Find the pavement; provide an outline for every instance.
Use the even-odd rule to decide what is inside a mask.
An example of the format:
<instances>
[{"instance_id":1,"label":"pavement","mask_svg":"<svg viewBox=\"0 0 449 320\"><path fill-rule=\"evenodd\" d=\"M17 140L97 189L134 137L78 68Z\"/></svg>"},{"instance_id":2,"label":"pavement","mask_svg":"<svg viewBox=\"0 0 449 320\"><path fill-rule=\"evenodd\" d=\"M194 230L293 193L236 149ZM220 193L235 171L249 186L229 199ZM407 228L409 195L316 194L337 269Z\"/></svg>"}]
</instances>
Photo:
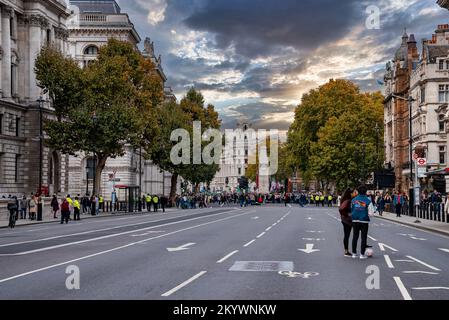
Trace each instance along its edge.
<instances>
[{"instance_id":1,"label":"pavement","mask_svg":"<svg viewBox=\"0 0 449 320\"><path fill-rule=\"evenodd\" d=\"M281 205L243 208L229 207L177 211L165 214L113 217L70 223L66 225L52 224L37 226L24 226L14 230L0 229L0 299L125 300L367 300L449 300L449 238L441 234L417 229L380 218L374 218L369 231L369 244L373 246L374 256L367 260L343 257L343 228L336 208L300 208Z\"/></svg>"}]
</instances>

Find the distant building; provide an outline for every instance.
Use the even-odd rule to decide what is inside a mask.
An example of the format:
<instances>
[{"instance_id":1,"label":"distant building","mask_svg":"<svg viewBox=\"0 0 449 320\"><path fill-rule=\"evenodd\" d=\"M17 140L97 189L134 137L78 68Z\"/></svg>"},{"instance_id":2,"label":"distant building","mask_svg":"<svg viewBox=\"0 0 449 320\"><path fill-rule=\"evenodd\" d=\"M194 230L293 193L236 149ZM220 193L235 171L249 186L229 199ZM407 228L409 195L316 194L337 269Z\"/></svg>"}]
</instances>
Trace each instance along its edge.
<instances>
[{"instance_id":1,"label":"distant building","mask_svg":"<svg viewBox=\"0 0 449 320\"><path fill-rule=\"evenodd\" d=\"M397 51L393 60L387 64L385 78L385 99L384 103L385 127L385 131L386 163L395 169L396 183L396 189L405 192L412 186L410 177L409 140L409 106L407 101L400 99L394 98L393 94L407 99L409 94L411 76L419 61L419 55L414 35L409 36L404 32L401 45Z\"/></svg>"},{"instance_id":2,"label":"distant building","mask_svg":"<svg viewBox=\"0 0 449 320\"><path fill-rule=\"evenodd\" d=\"M438 4L442 7L448 9L449 11L449 0L438 0L437 3Z\"/></svg>"}]
</instances>

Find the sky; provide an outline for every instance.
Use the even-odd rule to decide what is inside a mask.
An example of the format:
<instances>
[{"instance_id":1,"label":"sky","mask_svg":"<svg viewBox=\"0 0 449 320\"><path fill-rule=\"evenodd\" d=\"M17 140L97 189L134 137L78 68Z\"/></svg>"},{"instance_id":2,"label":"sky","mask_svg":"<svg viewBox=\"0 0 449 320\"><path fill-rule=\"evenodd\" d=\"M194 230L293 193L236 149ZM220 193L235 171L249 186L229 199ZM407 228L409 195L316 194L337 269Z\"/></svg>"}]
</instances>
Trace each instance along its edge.
<instances>
[{"instance_id":1,"label":"sky","mask_svg":"<svg viewBox=\"0 0 449 320\"><path fill-rule=\"evenodd\" d=\"M207 103L213 104L219 112L224 128L233 128L238 120L250 121L255 128L287 130L294 119L294 109L301 101L302 95L332 79L348 79L357 83L363 91L383 90L376 80L383 80L385 65L399 47L405 27L408 34L414 33L419 45L424 38L430 38L438 24L449 24L449 11L439 7L434 0L117 0L123 11L128 13L142 39L149 37L154 41L156 53L162 55L163 68L169 79L167 85L172 87L179 100L191 86L203 92ZM374 4L379 10L379 29L367 28L366 20L373 21L367 8Z\"/></svg>"}]
</instances>

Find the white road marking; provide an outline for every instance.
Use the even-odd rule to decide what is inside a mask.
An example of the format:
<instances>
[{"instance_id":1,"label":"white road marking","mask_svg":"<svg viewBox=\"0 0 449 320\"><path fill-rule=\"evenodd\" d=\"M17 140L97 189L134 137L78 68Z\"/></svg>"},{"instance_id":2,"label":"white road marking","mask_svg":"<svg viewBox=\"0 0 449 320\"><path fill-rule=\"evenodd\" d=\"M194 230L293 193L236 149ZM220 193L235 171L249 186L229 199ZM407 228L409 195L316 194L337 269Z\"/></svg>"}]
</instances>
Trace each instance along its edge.
<instances>
[{"instance_id":1,"label":"white road marking","mask_svg":"<svg viewBox=\"0 0 449 320\"><path fill-rule=\"evenodd\" d=\"M385 248L387 248L395 252L399 251L398 250L393 248L393 247L387 245L382 243L378 243L379 246L381 251L385 252L386 251Z\"/></svg>"},{"instance_id":2,"label":"white road marking","mask_svg":"<svg viewBox=\"0 0 449 320\"><path fill-rule=\"evenodd\" d=\"M239 252L239 250L236 250L232 252L227 255L221 259L216 262L219 264L223 262L235 254Z\"/></svg>"},{"instance_id":3,"label":"white road marking","mask_svg":"<svg viewBox=\"0 0 449 320\"><path fill-rule=\"evenodd\" d=\"M292 206L290 204L286 205L290 208L292 208Z\"/></svg>"},{"instance_id":4,"label":"white road marking","mask_svg":"<svg viewBox=\"0 0 449 320\"><path fill-rule=\"evenodd\" d=\"M255 238L259 238L258 239L265 235L266 233L267 232L263 232L260 234Z\"/></svg>"},{"instance_id":5,"label":"white road marking","mask_svg":"<svg viewBox=\"0 0 449 320\"><path fill-rule=\"evenodd\" d=\"M309 241L325 241L325 239L323 238L302 238L302 240Z\"/></svg>"},{"instance_id":6,"label":"white road marking","mask_svg":"<svg viewBox=\"0 0 449 320\"><path fill-rule=\"evenodd\" d=\"M422 261L411 256L408 256L406 257L417 262L435 271L441 271L441 270L433 266Z\"/></svg>"},{"instance_id":7,"label":"white road marking","mask_svg":"<svg viewBox=\"0 0 449 320\"><path fill-rule=\"evenodd\" d=\"M444 252L449 253L449 249L440 248L438 249Z\"/></svg>"},{"instance_id":8,"label":"white road marking","mask_svg":"<svg viewBox=\"0 0 449 320\"><path fill-rule=\"evenodd\" d=\"M411 260L407 260L403 259L405 260L395 260L395 262L403 262L412 263L416 261Z\"/></svg>"},{"instance_id":9,"label":"white road marking","mask_svg":"<svg viewBox=\"0 0 449 320\"><path fill-rule=\"evenodd\" d=\"M13 276L5 279L0 279L0 283L6 282L12 280L43 271L44 271L61 266L88 259L94 257L113 252L130 247L136 245L145 243L149 241L165 237L185 231L191 230L197 228L211 224L227 220L234 218L239 216L231 216L233 217L228 217L209 222L186 228L175 231L165 234L142 240L100 252L60 263L31 271ZM252 211L246 213L242 213L240 216L246 215L252 213Z\"/></svg>"},{"instance_id":10,"label":"white road marking","mask_svg":"<svg viewBox=\"0 0 449 320\"><path fill-rule=\"evenodd\" d=\"M174 248L167 248L167 251L170 252L176 252L188 250L191 249L188 247L190 247L196 244L197 243L189 243L185 244L181 246Z\"/></svg>"},{"instance_id":11,"label":"white road marking","mask_svg":"<svg viewBox=\"0 0 449 320\"><path fill-rule=\"evenodd\" d=\"M139 237L146 236L150 234L159 233L164 233L167 231L148 231L150 232L146 232L142 234L136 234L130 236L132 237Z\"/></svg>"},{"instance_id":12,"label":"white road marking","mask_svg":"<svg viewBox=\"0 0 449 320\"><path fill-rule=\"evenodd\" d=\"M411 288L414 290L449 290L449 287L419 287L417 288Z\"/></svg>"},{"instance_id":13,"label":"white road marking","mask_svg":"<svg viewBox=\"0 0 449 320\"><path fill-rule=\"evenodd\" d=\"M374 238L370 236L367 237L373 241L378 242L376 241L379 241Z\"/></svg>"},{"instance_id":14,"label":"white road marking","mask_svg":"<svg viewBox=\"0 0 449 320\"><path fill-rule=\"evenodd\" d=\"M207 271L203 271L199 273L181 284L165 293L161 295L163 297L167 297L171 295L189 284L196 280L202 276L207 273Z\"/></svg>"},{"instance_id":15,"label":"white road marking","mask_svg":"<svg viewBox=\"0 0 449 320\"><path fill-rule=\"evenodd\" d=\"M252 220L258 220L260 218L258 217L253 217Z\"/></svg>"},{"instance_id":16,"label":"white road marking","mask_svg":"<svg viewBox=\"0 0 449 320\"><path fill-rule=\"evenodd\" d=\"M395 268L393 264L392 263L391 259L390 259L389 255L384 255L384 257L388 267L391 269L394 269Z\"/></svg>"},{"instance_id":17,"label":"white road marking","mask_svg":"<svg viewBox=\"0 0 449 320\"><path fill-rule=\"evenodd\" d=\"M272 228L273 227L268 227L265 231L267 232L271 230Z\"/></svg>"},{"instance_id":18,"label":"white road marking","mask_svg":"<svg viewBox=\"0 0 449 320\"><path fill-rule=\"evenodd\" d=\"M321 250L317 249L312 249L314 248L314 244L306 244L306 249L298 249L298 250L308 254L316 252L318 252Z\"/></svg>"},{"instance_id":19,"label":"white road marking","mask_svg":"<svg viewBox=\"0 0 449 320\"><path fill-rule=\"evenodd\" d=\"M439 273L432 272L422 271L405 271L402 273L409 274L425 274L434 275L438 275Z\"/></svg>"},{"instance_id":20,"label":"white road marking","mask_svg":"<svg viewBox=\"0 0 449 320\"><path fill-rule=\"evenodd\" d=\"M245 243L244 247L248 247L249 246L257 240L255 239L253 240L252 240L246 244Z\"/></svg>"},{"instance_id":21,"label":"white road marking","mask_svg":"<svg viewBox=\"0 0 449 320\"><path fill-rule=\"evenodd\" d=\"M413 299L411 297L404 285L400 277L394 277L394 279L402 295L404 300L409 301Z\"/></svg>"},{"instance_id":22,"label":"white road marking","mask_svg":"<svg viewBox=\"0 0 449 320\"><path fill-rule=\"evenodd\" d=\"M29 251L11 254L0 254L0 257L5 256L18 256L36 253L55 249L80 244L86 243L99 240L107 239L120 236L138 232L143 231L154 229L159 227L172 225L181 223L200 219L205 217L197 217L197 218L188 219L180 221L163 224L157 226L149 227L141 229L129 231L93 238L72 242L62 244L48 247L41 248ZM5 245L0 246L0 247L5 246L11 246L11 244ZM215 214L216 215L220 215L225 213ZM207 218L211 216L206 216ZM79 234L84 234L83 232ZM231 217L237 217L233 216Z\"/></svg>"}]
</instances>

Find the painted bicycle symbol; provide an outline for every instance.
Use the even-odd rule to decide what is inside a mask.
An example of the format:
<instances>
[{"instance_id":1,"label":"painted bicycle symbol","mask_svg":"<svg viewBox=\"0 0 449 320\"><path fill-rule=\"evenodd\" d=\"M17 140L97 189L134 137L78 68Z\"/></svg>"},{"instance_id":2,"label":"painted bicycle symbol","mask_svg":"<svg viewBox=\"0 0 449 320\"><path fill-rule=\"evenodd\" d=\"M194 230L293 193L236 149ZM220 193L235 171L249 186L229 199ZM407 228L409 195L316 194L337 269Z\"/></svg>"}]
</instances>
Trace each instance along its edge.
<instances>
[{"instance_id":1,"label":"painted bicycle symbol","mask_svg":"<svg viewBox=\"0 0 449 320\"><path fill-rule=\"evenodd\" d=\"M312 277L315 277L319 275L319 273L315 272L307 272L303 273L288 271L279 271L279 275L287 276L289 278L297 278L299 277L304 279L308 279Z\"/></svg>"}]
</instances>

